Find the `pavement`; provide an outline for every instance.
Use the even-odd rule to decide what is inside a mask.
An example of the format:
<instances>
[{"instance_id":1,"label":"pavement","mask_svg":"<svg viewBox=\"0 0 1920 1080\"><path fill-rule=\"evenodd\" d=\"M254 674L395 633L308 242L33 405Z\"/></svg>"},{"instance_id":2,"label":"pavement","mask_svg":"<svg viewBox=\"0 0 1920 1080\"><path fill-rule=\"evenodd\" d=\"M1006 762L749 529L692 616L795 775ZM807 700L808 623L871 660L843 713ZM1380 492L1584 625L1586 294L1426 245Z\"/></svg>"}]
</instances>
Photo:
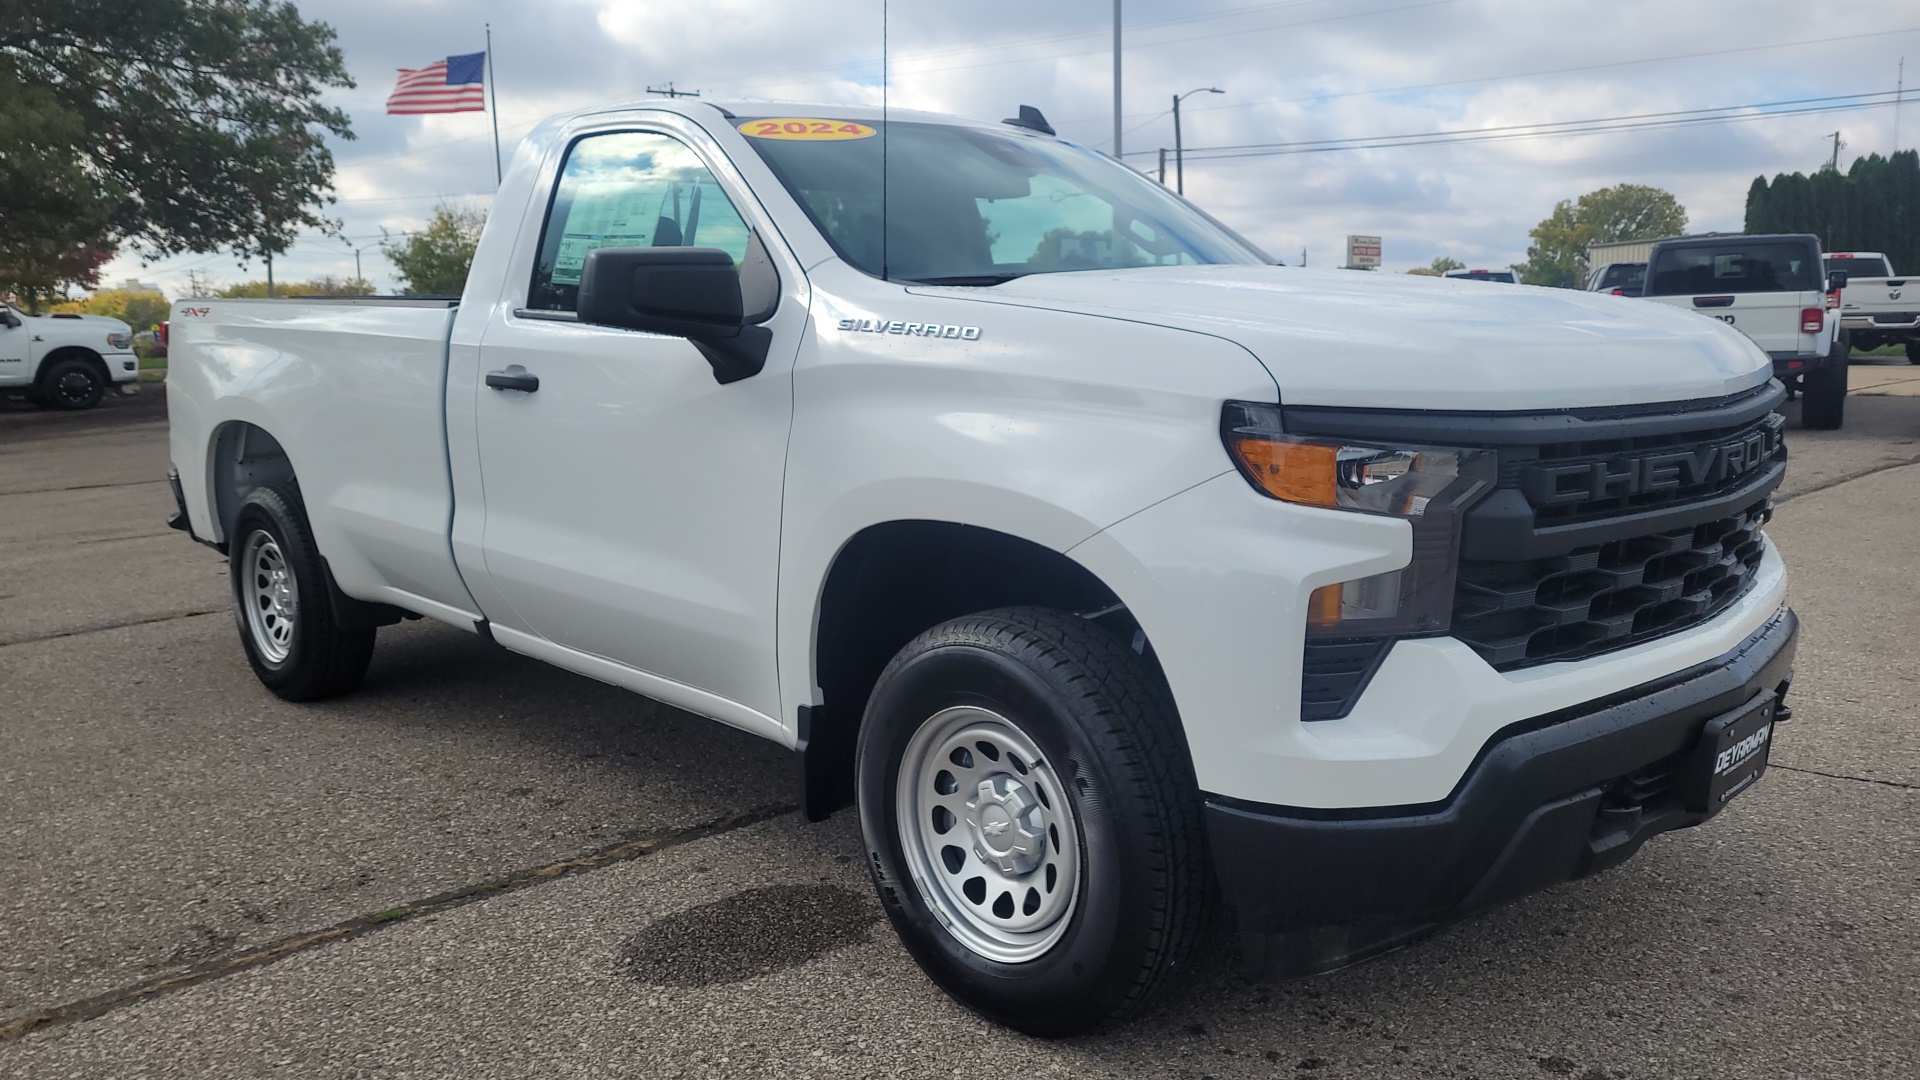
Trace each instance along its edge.
<instances>
[{"instance_id":1,"label":"pavement","mask_svg":"<svg viewBox=\"0 0 1920 1080\"><path fill-rule=\"evenodd\" d=\"M1789 433L1790 472L1770 534L1788 559L1803 632L1792 720L1778 730L1767 778L1709 826L1655 839L1623 868L1545 892L1375 961L1308 980L1268 986L1242 980L1231 925L1217 918L1194 966L1143 1019L1101 1036L1045 1043L986 1024L945 999L898 945L873 899L852 814L806 825L791 809L790 762L778 747L422 621L385 629L363 691L326 705L289 706L258 687L235 641L222 559L170 529L162 386L73 417L0 403L0 1075L18 1077L1114 1076L1368 1078L1910 1077L1920 1073L1920 711L1913 637L1920 625L1920 366L1856 364L1845 430Z\"/></svg>"}]
</instances>

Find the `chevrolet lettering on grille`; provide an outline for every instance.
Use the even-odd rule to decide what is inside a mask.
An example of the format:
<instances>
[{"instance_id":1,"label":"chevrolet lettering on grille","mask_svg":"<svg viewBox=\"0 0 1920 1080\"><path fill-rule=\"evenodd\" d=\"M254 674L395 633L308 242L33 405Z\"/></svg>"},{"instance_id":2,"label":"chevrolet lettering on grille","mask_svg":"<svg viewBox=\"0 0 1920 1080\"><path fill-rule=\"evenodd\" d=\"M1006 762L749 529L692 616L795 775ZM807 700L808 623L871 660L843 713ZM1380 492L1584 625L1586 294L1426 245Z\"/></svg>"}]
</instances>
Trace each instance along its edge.
<instances>
[{"instance_id":1,"label":"chevrolet lettering on grille","mask_svg":"<svg viewBox=\"0 0 1920 1080\"><path fill-rule=\"evenodd\" d=\"M1777 454L1783 443L1783 419L1776 414L1764 424L1723 441L1584 462L1533 466L1522 476L1522 487L1531 505L1539 508L1665 491L1718 486L1759 469Z\"/></svg>"}]
</instances>

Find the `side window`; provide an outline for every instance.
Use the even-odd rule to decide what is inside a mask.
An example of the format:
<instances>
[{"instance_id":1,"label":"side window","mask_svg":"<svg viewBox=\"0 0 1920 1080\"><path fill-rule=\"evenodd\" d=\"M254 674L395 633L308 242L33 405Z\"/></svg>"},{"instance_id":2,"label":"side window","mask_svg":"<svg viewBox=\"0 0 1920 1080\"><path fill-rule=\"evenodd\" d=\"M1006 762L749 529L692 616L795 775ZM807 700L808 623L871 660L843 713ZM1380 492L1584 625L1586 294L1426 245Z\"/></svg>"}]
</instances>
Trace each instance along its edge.
<instances>
[{"instance_id":1,"label":"side window","mask_svg":"<svg viewBox=\"0 0 1920 1080\"><path fill-rule=\"evenodd\" d=\"M677 139L654 133L624 132L584 137L571 146L545 221L528 298L530 309L576 311L578 286L587 252L604 247L701 247L723 249L739 264L746 255L752 233L717 181L693 151Z\"/></svg>"}]
</instances>

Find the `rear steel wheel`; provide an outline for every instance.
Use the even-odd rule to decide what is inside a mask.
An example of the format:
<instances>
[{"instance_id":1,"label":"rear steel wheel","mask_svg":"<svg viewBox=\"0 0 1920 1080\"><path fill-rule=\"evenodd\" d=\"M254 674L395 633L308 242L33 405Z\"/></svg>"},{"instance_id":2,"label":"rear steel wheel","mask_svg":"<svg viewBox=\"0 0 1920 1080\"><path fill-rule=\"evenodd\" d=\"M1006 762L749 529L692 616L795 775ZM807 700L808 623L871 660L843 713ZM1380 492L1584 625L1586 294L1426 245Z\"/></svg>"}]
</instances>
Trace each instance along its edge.
<instances>
[{"instance_id":1,"label":"rear steel wheel","mask_svg":"<svg viewBox=\"0 0 1920 1080\"><path fill-rule=\"evenodd\" d=\"M297 624L299 599L297 583L278 544L265 529L256 529L247 536L242 558L243 594L248 626L255 648L266 663L276 666L284 663L291 651Z\"/></svg>"}]
</instances>

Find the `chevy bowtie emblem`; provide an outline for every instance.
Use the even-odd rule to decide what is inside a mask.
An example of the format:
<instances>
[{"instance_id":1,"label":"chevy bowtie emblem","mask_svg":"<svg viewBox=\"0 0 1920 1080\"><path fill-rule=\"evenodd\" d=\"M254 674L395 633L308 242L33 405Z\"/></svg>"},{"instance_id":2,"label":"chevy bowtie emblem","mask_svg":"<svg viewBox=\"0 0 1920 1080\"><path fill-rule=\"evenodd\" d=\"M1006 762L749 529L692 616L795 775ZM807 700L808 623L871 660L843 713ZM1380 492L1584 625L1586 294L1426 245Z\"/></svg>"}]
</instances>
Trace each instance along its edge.
<instances>
[{"instance_id":1,"label":"chevy bowtie emblem","mask_svg":"<svg viewBox=\"0 0 1920 1080\"><path fill-rule=\"evenodd\" d=\"M991 837L997 837L1005 834L1012 823L1004 821L990 821L984 823L981 827L984 834Z\"/></svg>"}]
</instances>

